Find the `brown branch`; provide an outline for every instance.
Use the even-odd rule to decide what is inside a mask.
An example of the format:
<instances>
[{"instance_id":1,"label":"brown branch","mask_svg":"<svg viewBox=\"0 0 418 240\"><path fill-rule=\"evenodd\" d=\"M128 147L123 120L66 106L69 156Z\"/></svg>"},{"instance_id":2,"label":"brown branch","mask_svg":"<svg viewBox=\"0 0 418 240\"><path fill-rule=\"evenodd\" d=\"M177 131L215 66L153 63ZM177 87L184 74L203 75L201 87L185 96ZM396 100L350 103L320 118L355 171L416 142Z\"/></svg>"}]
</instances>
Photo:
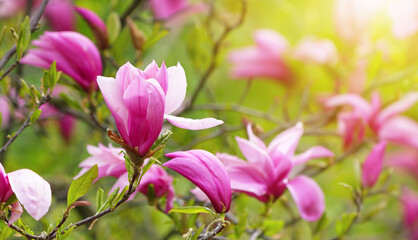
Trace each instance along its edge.
<instances>
[{"instance_id":1,"label":"brown branch","mask_svg":"<svg viewBox=\"0 0 418 240\"><path fill-rule=\"evenodd\" d=\"M202 234L202 236L197 239L201 240L210 240L212 239L223 230L226 226L227 225L223 222L218 222L216 226L212 231Z\"/></svg>"},{"instance_id":2,"label":"brown branch","mask_svg":"<svg viewBox=\"0 0 418 240\"><path fill-rule=\"evenodd\" d=\"M30 119L32 115L35 110L26 118L26 119L24 123L22 125L14 135L14 136L9 139L0 150L0 154L2 154L6 151L10 144L14 142L17 137L29 126L31 125L31 119ZM46 96L46 97L41 98L39 103L37 104L36 109L37 109L45 103L46 103L51 99L50 96Z\"/></svg>"},{"instance_id":3,"label":"brown branch","mask_svg":"<svg viewBox=\"0 0 418 240\"><path fill-rule=\"evenodd\" d=\"M233 30L237 28L243 23L244 19L247 9L247 5L246 0L241 0L242 4L242 8L239 19L235 24L228 26L225 27L224 30L221 35L215 43L212 49L212 52L210 64L200 80L198 86L194 92L192 96L188 105L185 110L191 109L193 106L199 94L203 88L206 84L207 81L217 66L216 61L217 58L221 47L223 43L226 38L231 32Z\"/></svg>"},{"instance_id":4,"label":"brown branch","mask_svg":"<svg viewBox=\"0 0 418 240\"><path fill-rule=\"evenodd\" d=\"M128 8L121 16L120 18L121 24L122 27L126 25L126 18L130 15L131 15L134 10L141 4L142 0L134 0L130 6Z\"/></svg>"},{"instance_id":5,"label":"brown branch","mask_svg":"<svg viewBox=\"0 0 418 240\"><path fill-rule=\"evenodd\" d=\"M39 28L39 22L49 0L43 0L40 6L34 15L31 19L30 23L30 27L31 33L32 33ZM0 70L4 68L8 61L13 57L16 52L16 45L15 43L3 57L0 61ZM6 75L3 74L2 79L1 77L0 82ZM17 60L12 66L18 64ZM8 70L9 72L12 70Z\"/></svg>"}]
</instances>

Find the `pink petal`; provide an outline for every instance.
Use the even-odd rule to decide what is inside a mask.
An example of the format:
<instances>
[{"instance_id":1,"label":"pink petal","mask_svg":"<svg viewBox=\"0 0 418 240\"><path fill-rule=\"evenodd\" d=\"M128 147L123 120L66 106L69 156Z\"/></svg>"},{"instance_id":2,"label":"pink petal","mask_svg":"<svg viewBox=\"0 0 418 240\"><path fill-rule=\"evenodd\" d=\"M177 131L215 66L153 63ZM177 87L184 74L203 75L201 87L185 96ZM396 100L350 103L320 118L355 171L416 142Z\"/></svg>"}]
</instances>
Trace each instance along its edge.
<instances>
[{"instance_id":1,"label":"pink petal","mask_svg":"<svg viewBox=\"0 0 418 240\"><path fill-rule=\"evenodd\" d=\"M315 146L310 148L304 152L292 158L292 161L294 165L302 164L310 160L310 159L321 158L329 157L330 158L334 156L334 153L327 149L327 148L320 146Z\"/></svg>"},{"instance_id":2,"label":"pink petal","mask_svg":"<svg viewBox=\"0 0 418 240\"><path fill-rule=\"evenodd\" d=\"M129 113L127 108L123 100L122 92L119 88L116 79L108 77L99 76L97 79L97 82L102 93L104 99L115 120L117 128L123 139L129 139L127 130Z\"/></svg>"},{"instance_id":3,"label":"pink petal","mask_svg":"<svg viewBox=\"0 0 418 240\"><path fill-rule=\"evenodd\" d=\"M382 168L383 164L383 160L386 147L386 142L381 142L374 146L374 147L371 152L370 152L363 165L362 170L362 185L370 188L374 186L380 175Z\"/></svg>"},{"instance_id":4,"label":"pink petal","mask_svg":"<svg viewBox=\"0 0 418 240\"><path fill-rule=\"evenodd\" d=\"M54 31L75 31L75 17L71 1L67 0L53 0L47 5L44 12L44 16Z\"/></svg>"},{"instance_id":5,"label":"pink petal","mask_svg":"<svg viewBox=\"0 0 418 240\"><path fill-rule=\"evenodd\" d=\"M365 130L366 124L364 120L359 116L355 113L351 112L343 112L338 115L338 125L339 131L343 136L343 143L344 149L347 149L354 144L358 144L362 142L365 134Z\"/></svg>"},{"instance_id":6,"label":"pink petal","mask_svg":"<svg viewBox=\"0 0 418 240\"><path fill-rule=\"evenodd\" d=\"M103 21L95 12L85 8L76 6L75 9L76 11L89 25L99 29L106 35L107 35L107 29L105 24Z\"/></svg>"},{"instance_id":7,"label":"pink petal","mask_svg":"<svg viewBox=\"0 0 418 240\"><path fill-rule=\"evenodd\" d=\"M10 226L18 219L19 219L23 212L23 209L20 203L18 202L16 202L12 204L12 209L11 216L8 223L8 226Z\"/></svg>"},{"instance_id":8,"label":"pink petal","mask_svg":"<svg viewBox=\"0 0 418 240\"><path fill-rule=\"evenodd\" d=\"M360 96L356 94L341 94L343 95L338 95L330 98L326 101L325 105L328 107L335 107L343 105L351 105L354 109L354 111L360 115L363 119L367 121L369 118L372 111L371 105L365 100Z\"/></svg>"},{"instance_id":9,"label":"pink petal","mask_svg":"<svg viewBox=\"0 0 418 240\"><path fill-rule=\"evenodd\" d=\"M254 144L255 144L262 149L267 149L267 148L263 141L254 134L252 130L251 124L248 124L247 127L247 134L249 138L249 141Z\"/></svg>"},{"instance_id":10,"label":"pink petal","mask_svg":"<svg viewBox=\"0 0 418 240\"><path fill-rule=\"evenodd\" d=\"M167 158L168 157L173 159L163 164L163 166L170 168L177 172L189 180L202 190L208 197L217 212L226 212L229 210L231 201L231 188L229 176L225 168L220 161L212 154L206 151L200 150L192 150L184 152L177 152L166 154Z\"/></svg>"},{"instance_id":11,"label":"pink petal","mask_svg":"<svg viewBox=\"0 0 418 240\"><path fill-rule=\"evenodd\" d=\"M247 160L248 162L259 165L261 170L262 169L264 170L269 177L273 176L273 168L274 168L272 160L268 154L267 151L262 149L256 145L245 139L238 137L237 137L235 138L242 153Z\"/></svg>"},{"instance_id":12,"label":"pink petal","mask_svg":"<svg viewBox=\"0 0 418 240\"><path fill-rule=\"evenodd\" d=\"M16 196L19 201L25 208L28 213L34 218L38 220L48 212L49 207L51 203L51 189L49 183L47 182L41 177L34 172L28 169L22 169L9 173L8 175L11 187Z\"/></svg>"},{"instance_id":13,"label":"pink petal","mask_svg":"<svg viewBox=\"0 0 418 240\"><path fill-rule=\"evenodd\" d=\"M171 17L180 11L187 7L188 4L186 0L150 0L150 5L154 14L157 19L166 19Z\"/></svg>"},{"instance_id":14,"label":"pink petal","mask_svg":"<svg viewBox=\"0 0 418 240\"><path fill-rule=\"evenodd\" d=\"M165 114L169 114L173 112L179 108L183 102L186 95L187 84L186 77L184 70L179 62L176 66L172 66L167 69L168 77L168 86L167 90L166 95Z\"/></svg>"},{"instance_id":15,"label":"pink petal","mask_svg":"<svg viewBox=\"0 0 418 240\"><path fill-rule=\"evenodd\" d=\"M180 128L192 130L198 130L210 128L223 124L223 121L212 118L197 119L193 119L174 116L166 114L165 113L164 118L174 125Z\"/></svg>"},{"instance_id":16,"label":"pink petal","mask_svg":"<svg viewBox=\"0 0 418 240\"><path fill-rule=\"evenodd\" d=\"M309 177L303 176L299 176L287 182L287 187L293 198L297 206L302 218L308 221L316 221L321 217L324 212L325 208L324 195L321 189L317 183Z\"/></svg>"},{"instance_id":17,"label":"pink petal","mask_svg":"<svg viewBox=\"0 0 418 240\"><path fill-rule=\"evenodd\" d=\"M418 179L418 151L414 149L403 149L400 151L392 153L387 156L388 164L389 165L409 173L417 179Z\"/></svg>"},{"instance_id":18,"label":"pink petal","mask_svg":"<svg viewBox=\"0 0 418 240\"><path fill-rule=\"evenodd\" d=\"M276 158L275 155L285 155L291 157L293 157L296 148L302 135L304 130L303 128L303 124L299 121L295 126L284 131L275 137L271 142L268 147L268 150L269 154L272 158Z\"/></svg>"},{"instance_id":19,"label":"pink petal","mask_svg":"<svg viewBox=\"0 0 418 240\"><path fill-rule=\"evenodd\" d=\"M418 100L418 92L407 93L402 99L394 103L393 103L380 112L376 119L376 122L378 126L382 125L387 121L393 117L407 110L413 106Z\"/></svg>"},{"instance_id":20,"label":"pink petal","mask_svg":"<svg viewBox=\"0 0 418 240\"><path fill-rule=\"evenodd\" d=\"M253 37L258 46L267 52L272 52L270 53L275 54L278 56L282 54L288 49L289 45L286 39L276 31L268 29L260 29L256 31L255 30Z\"/></svg>"},{"instance_id":21,"label":"pink petal","mask_svg":"<svg viewBox=\"0 0 418 240\"><path fill-rule=\"evenodd\" d=\"M383 140L397 144L409 146L414 147L418 147L418 123L409 118L402 116L397 116L389 120L380 128L378 133L379 139Z\"/></svg>"}]
</instances>

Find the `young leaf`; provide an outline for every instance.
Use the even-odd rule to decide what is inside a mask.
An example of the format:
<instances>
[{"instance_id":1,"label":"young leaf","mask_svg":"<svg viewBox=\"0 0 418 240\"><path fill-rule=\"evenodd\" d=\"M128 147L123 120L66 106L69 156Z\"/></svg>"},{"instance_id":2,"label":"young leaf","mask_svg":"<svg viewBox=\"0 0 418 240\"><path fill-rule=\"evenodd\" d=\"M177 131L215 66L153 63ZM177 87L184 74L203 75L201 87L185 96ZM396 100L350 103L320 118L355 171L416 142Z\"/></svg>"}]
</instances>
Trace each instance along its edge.
<instances>
[{"instance_id":1,"label":"young leaf","mask_svg":"<svg viewBox=\"0 0 418 240\"><path fill-rule=\"evenodd\" d=\"M348 229L349 228L356 217L357 215L357 213L353 212L355 213L344 213L342 216L341 220L337 220L336 223L336 232L338 237L341 238L344 236Z\"/></svg>"},{"instance_id":2,"label":"young leaf","mask_svg":"<svg viewBox=\"0 0 418 240\"><path fill-rule=\"evenodd\" d=\"M96 194L96 201L98 211L100 208L101 210L101 208L103 204L103 200L104 190L99 187L99 188Z\"/></svg>"},{"instance_id":3,"label":"young leaf","mask_svg":"<svg viewBox=\"0 0 418 240\"><path fill-rule=\"evenodd\" d=\"M27 94L32 97L33 100L34 98L34 96L32 96L32 92L26 82L22 79L20 79L22 84L22 86Z\"/></svg>"},{"instance_id":4,"label":"young leaf","mask_svg":"<svg viewBox=\"0 0 418 240\"><path fill-rule=\"evenodd\" d=\"M141 182L142 178L151 167L156 161L156 159L152 157L151 157L147 163L148 164L145 164L142 168L141 175L139 179L138 184Z\"/></svg>"},{"instance_id":5,"label":"young leaf","mask_svg":"<svg viewBox=\"0 0 418 240\"><path fill-rule=\"evenodd\" d=\"M10 238L8 238L13 232L13 230L5 225L6 224L1 224L3 225L0 231L0 240L5 240Z\"/></svg>"},{"instance_id":6,"label":"young leaf","mask_svg":"<svg viewBox=\"0 0 418 240\"><path fill-rule=\"evenodd\" d=\"M282 220L278 220L266 219L263 223L264 234L268 236L276 234L284 227L284 221Z\"/></svg>"},{"instance_id":7,"label":"young leaf","mask_svg":"<svg viewBox=\"0 0 418 240\"><path fill-rule=\"evenodd\" d=\"M37 109L31 114L30 119L31 124L35 122L39 117L41 115L42 111L41 109Z\"/></svg>"},{"instance_id":8,"label":"young leaf","mask_svg":"<svg viewBox=\"0 0 418 240\"><path fill-rule=\"evenodd\" d=\"M202 232L205 225L203 225L198 229L196 230L194 234L190 237L190 240L197 240L199 236Z\"/></svg>"},{"instance_id":9,"label":"young leaf","mask_svg":"<svg viewBox=\"0 0 418 240\"><path fill-rule=\"evenodd\" d=\"M5 34L7 30L7 27L4 25L2 30L0 34L0 46L4 38Z\"/></svg>"},{"instance_id":10,"label":"young leaf","mask_svg":"<svg viewBox=\"0 0 418 240\"><path fill-rule=\"evenodd\" d=\"M25 19L21 25L16 46L17 59L18 61L20 60L22 56L24 51L25 51L29 44L31 36L30 25L30 21L28 16L26 16Z\"/></svg>"},{"instance_id":11,"label":"young leaf","mask_svg":"<svg viewBox=\"0 0 418 240\"><path fill-rule=\"evenodd\" d=\"M78 178L72 181L72 182L68 191L67 200L67 207L69 206L79 198L85 194L88 190L98 175L98 167L99 166L95 165L92 167L86 172Z\"/></svg>"},{"instance_id":12,"label":"young leaf","mask_svg":"<svg viewBox=\"0 0 418 240\"><path fill-rule=\"evenodd\" d=\"M119 16L116 12L111 12L113 13L110 13L106 20L106 25L108 32L109 45L110 44L111 44L116 40L119 35L121 28L121 24Z\"/></svg>"},{"instance_id":13,"label":"young leaf","mask_svg":"<svg viewBox=\"0 0 418 240\"><path fill-rule=\"evenodd\" d=\"M214 212L210 209L206 207L200 206L185 206L187 207L182 207L174 208L169 211L169 213L177 212L180 213L188 214L205 213L210 213L214 216L216 217L217 216L215 212Z\"/></svg>"}]
</instances>

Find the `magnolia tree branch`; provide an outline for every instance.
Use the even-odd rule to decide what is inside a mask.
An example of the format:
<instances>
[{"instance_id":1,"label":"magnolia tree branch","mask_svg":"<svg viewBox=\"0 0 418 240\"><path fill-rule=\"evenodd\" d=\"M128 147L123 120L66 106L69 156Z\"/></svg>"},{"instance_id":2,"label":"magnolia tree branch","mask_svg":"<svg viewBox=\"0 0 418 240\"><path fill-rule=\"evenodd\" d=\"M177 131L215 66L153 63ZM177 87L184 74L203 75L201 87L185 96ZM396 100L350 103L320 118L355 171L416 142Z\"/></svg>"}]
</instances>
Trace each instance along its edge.
<instances>
[{"instance_id":1,"label":"magnolia tree branch","mask_svg":"<svg viewBox=\"0 0 418 240\"><path fill-rule=\"evenodd\" d=\"M134 10L142 3L142 0L134 0L130 6L128 8L122 15L120 18L121 24L122 27L126 25L126 18L130 15L131 15Z\"/></svg>"},{"instance_id":2,"label":"magnolia tree branch","mask_svg":"<svg viewBox=\"0 0 418 240\"><path fill-rule=\"evenodd\" d=\"M231 25L225 27L224 30L221 35L218 39L213 45L211 59L209 67L207 69L200 80L198 86L194 92L192 96L188 105L185 110L190 109L192 108L199 94L202 90L209 78L212 74L217 66L217 60L220 49L226 38L232 31L242 25L243 22L246 14L247 8L247 4L246 0L241 0L242 6L240 16L238 20L235 24Z\"/></svg>"},{"instance_id":3,"label":"magnolia tree branch","mask_svg":"<svg viewBox=\"0 0 418 240\"><path fill-rule=\"evenodd\" d=\"M30 29L31 33L32 33L39 28L39 22L49 0L43 0L40 6L33 16L30 21ZM16 44L14 44L10 49L3 57L0 61L0 70L3 69L10 59L15 55L16 51ZM0 81L18 65L18 64L17 60L15 63L10 66L2 76L1 75Z\"/></svg>"},{"instance_id":4,"label":"magnolia tree branch","mask_svg":"<svg viewBox=\"0 0 418 240\"><path fill-rule=\"evenodd\" d=\"M3 154L7 149L10 145L25 129L31 125L31 117L35 110L26 118L26 119L22 125L17 131L4 145L0 150L0 154ZM41 106L49 101L50 101L51 97L48 95L46 96L41 98L35 109L37 109Z\"/></svg>"}]
</instances>

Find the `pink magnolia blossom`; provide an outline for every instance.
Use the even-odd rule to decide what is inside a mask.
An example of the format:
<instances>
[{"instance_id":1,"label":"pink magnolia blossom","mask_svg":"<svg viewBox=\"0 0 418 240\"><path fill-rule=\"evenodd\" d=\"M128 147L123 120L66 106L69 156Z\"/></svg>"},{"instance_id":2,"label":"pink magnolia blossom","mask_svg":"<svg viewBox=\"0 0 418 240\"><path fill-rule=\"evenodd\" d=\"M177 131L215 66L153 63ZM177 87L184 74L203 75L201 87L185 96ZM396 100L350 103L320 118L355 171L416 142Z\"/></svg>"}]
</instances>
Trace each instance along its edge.
<instances>
[{"instance_id":1,"label":"pink magnolia blossom","mask_svg":"<svg viewBox=\"0 0 418 240\"><path fill-rule=\"evenodd\" d=\"M157 19L167 19L173 16L179 12L185 9L189 6L189 4L187 0L150 0L150 5L152 10L154 14Z\"/></svg>"},{"instance_id":2,"label":"pink magnolia blossom","mask_svg":"<svg viewBox=\"0 0 418 240\"><path fill-rule=\"evenodd\" d=\"M395 36L396 37L402 39L410 36L418 32L418 1L414 0L395 0L391 1L388 9L389 11L389 15L393 23L392 26L392 30Z\"/></svg>"},{"instance_id":3,"label":"pink magnolia blossom","mask_svg":"<svg viewBox=\"0 0 418 240\"><path fill-rule=\"evenodd\" d=\"M231 190L230 179L224 166L218 158L209 152L202 150L191 150L187 151L180 151L166 154L166 157L173 158L162 165L174 170L189 180L204 192L210 200L215 210L219 213L228 212L231 204Z\"/></svg>"},{"instance_id":4,"label":"pink magnolia blossom","mask_svg":"<svg viewBox=\"0 0 418 240\"><path fill-rule=\"evenodd\" d=\"M418 150L415 148L403 148L402 150L390 153L387 157L387 164L390 166L400 170L408 173L412 176L418 179Z\"/></svg>"},{"instance_id":5,"label":"pink magnolia blossom","mask_svg":"<svg viewBox=\"0 0 418 240\"><path fill-rule=\"evenodd\" d=\"M289 44L285 38L275 31L266 29L261 29L256 31L255 30L253 37L256 44L255 46L245 48L233 51L229 54L229 59L234 65L231 73L233 78L248 78L265 77L275 79L285 83L290 81L291 73L284 59L284 54L289 50Z\"/></svg>"},{"instance_id":6,"label":"pink magnolia blossom","mask_svg":"<svg viewBox=\"0 0 418 240\"><path fill-rule=\"evenodd\" d=\"M299 140L303 133L303 128L302 123L298 123L296 126L286 130L274 138L271 143L267 146L253 133L250 125L247 126L248 140L238 137L236 139L238 145L247 161L241 159L232 155L221 153L217 155L224 163L231 179L231 186L233 191L237 192L241 192L258 199L263 202L267 202L279 198L287 188L294 199L301 215L305 220L312 221L319 220L325 209L324 194L316 182L310 178L302 175L291 178L289 173L292 171L291 175L295 175L300 165L314 158L332 157L335 155L327 149L321 146L315 146L298 155L294 155Z\"/></svg>"},{"instance_id":7,"label":"pink magnolia blossom","mask_svg":"<svg viewBox=\"0 0 418 240\"><path fill-rule=\"evenodd\" d=\"M69 0L50 0L46 7L43 15L46 19L51 28L55 31L75 31L76 27L76 20L72 2Z\"/></svg>"},{"instance_id":8,"label":"pink magnolia blossom","mask_svg":"<svg viewBox=\"0 0 418 240\"><path fill-rule=\"evenodd\" d=\"M391 104L382 110L380 97L376 92L372 96L371 104L359 95L355 94L344 94L335 96L328 99L324 104L329 107L335 107L343 105L349 105L354 109L349 112L343 112L339 114L338 119L339 130L344 139L344 147L347 148L356 143L357 144L363 141L367 127L373 131L378 137L381 140L407 146L418 147L418 140L416 137L418 133L418 124L411 119L405 116L399 116L399 114L407 110L415 104L418 100L418 92L412 92L407 94L401 99Z\"/></svg>"},{"instance_id":9,"label":"pink magnolia blossom","mask_svg":"<svg viewBox=\"0 0 418 240\"><path fill-rule=\"evenodd\" d=\"M98 77L97 81L107 104L116 122L117 127L125 143L134 148L138 146L140 155L144 155L152 145L161 131L164 118L177 127L195 130L213 127L223 123L222 121L213 118L197 119L197 120L186 118L178 117L171 114L180 107L185 97L187 84L184 71L180 64L172 67L166 68L163 62L160 69L154 61L143 71L134 67L128 62L119 69L116 75L116 79L107 77Z\"/></svg>"},{"instance_id":10,"label":"pink magnolia blossom","mask_svg":"<svg viewBox=\"0 0 418 240\"><path fill-rule=\"evenodd\" d=\"M100 144L97 147L89 145L87 147L88 152L91 156L86 159L79 165L82 169L78 175L75 178L79 177L93 166L97 164L98 166L98 176L95 181L103 177L111 176L119 179L116 182L113 186L111 192L118 187L121 191L125 186L129 185L128 174L125 165L125 161L122 153L123 149L114 147L110 145L107 147ZM155 197L160 198L164 196L167 198L165 211L167 212L173 207L174 189L172 185L173 178L167 174L161 166L154 164L144 175L140 183L135 192L130 199L134 197L137 192L140 192L147 196L148 186L153 185L155 192Z\"/></svg>"},{"instance_id":11,"label":"pink magnolia blossom","mask_svg":"<svg viewBox=\"0 0 418 240\"><path fill-rule=\"evenodd\" d=\"M27 212L34 218L38 220L46 214L51 203L51 189L49 183L47 182L41 177L34 172L28 169L22 169L6 174L6 173L1 163L0 164L0 202L4 204L14 193L18 201L12 204L12 212L11 217L9 220L9 225L16 221L20 217L23 212L21 205L23 205Z\"/></svg>"},{"instance_id":12,"label":"pink magnolia blossom","mask_svg":"<svg viewBox=\"0 0 418 240\"><path fill-rule=\"evenodd\" d=\"M331 40L325 39L319 39L312 37L307 37L300 42L296 48L294 52L294 57L302 61L315 63L320 64L333 64L337 62L338 58L338 53L336 48L334 44Z\"/></svg>"},{"instance_id":13,"label":"pink magnolia blossom","mask_svg":"<svg viewBox=\"0 0 418 240\"><path fill-rule=\"evenodd\" d=\"M380 175L383 165L383 160L385 152L386 146L386 142L382 141L373 147L372 151L370 152L363 165L362 170L362 186L370 188L374 186L378 179Z\"/></svg>"},{"instance_id":14,"label":"pink magnolia blossom","mask_svg":"<svg viewBox=\"0 0 418 240\"><path fill-rule=\"evenodd\" d=\"M5 128L9 125L11 116L10 117L10 113L11 115L9 102L6 96L0 96L0 107L1 119L0 126L1 128Z\"/></svg>"},{"instance_id":15,"label":"pink magnolia blossom","mask_svg":"<svg viewBox=\"0 0 418 240\"><path fill-rule=\"evenodd\" d=\"M105 49L107 48L109 44L108 39L108 35L106 26L102 19L94 12L88 9L75 6L77 7L74 7L75 11L87 22L96 38L99 49Z\"/></svg>"},{"instance_id":16,"label":"pink magnolia blossom","mask_svg":"<svg viewBox=\"0 0 418 240\"><path fill-rule=\"evenodd\" d=\"M383 1L379 0L370 0L366 1L360 0L336 0L334 7L334 17L336 25L336 29L340 36L346 40L354 42L358 41L362 41L367 36L371 24L373 19L378 12L382 6Z\"/></svg>"},{"instance_id":17,"label":"pink magnolia blossom","mask_svg":"<svg viewBox=\"0 0 418 240\"><path fill-rule=\"evenodd\" d=\"M37 40L32 41L32 44L40 48L37 49L32 49L21 59L21 63L43 68L48 70L53 61L56 61L57 70L61 71L74 79L87 93L97 88L96 79L102 72L102 61L98 50L91 40L81 34L74 32L64 32L46 32Z\"/></svg>"},{"instance_id":18,"label":"pink magnolia blossom","mask_svg":"<svg viewBox=\"0 0 418 240\"><path fill-rule=\"evenodd\" d=\"M404 215L404 222L405 228L409 231L410 237L411 240L417 240L418 238L418 193L417 193L405 188L402 192L402 197L401 199L403 207Z\"/></svg>"},{"instance_id":19,"label":"pink magnolia blossom","mask_svg":"<svg viewBox=\"0 0 418 240\"><path fill-rule=\"evenodd\" d=\"M11 17L15 15L23 9L24 9L27 3L27 0L0 0L0 18L7 18Z\"/></svg>"}]
</instances>

